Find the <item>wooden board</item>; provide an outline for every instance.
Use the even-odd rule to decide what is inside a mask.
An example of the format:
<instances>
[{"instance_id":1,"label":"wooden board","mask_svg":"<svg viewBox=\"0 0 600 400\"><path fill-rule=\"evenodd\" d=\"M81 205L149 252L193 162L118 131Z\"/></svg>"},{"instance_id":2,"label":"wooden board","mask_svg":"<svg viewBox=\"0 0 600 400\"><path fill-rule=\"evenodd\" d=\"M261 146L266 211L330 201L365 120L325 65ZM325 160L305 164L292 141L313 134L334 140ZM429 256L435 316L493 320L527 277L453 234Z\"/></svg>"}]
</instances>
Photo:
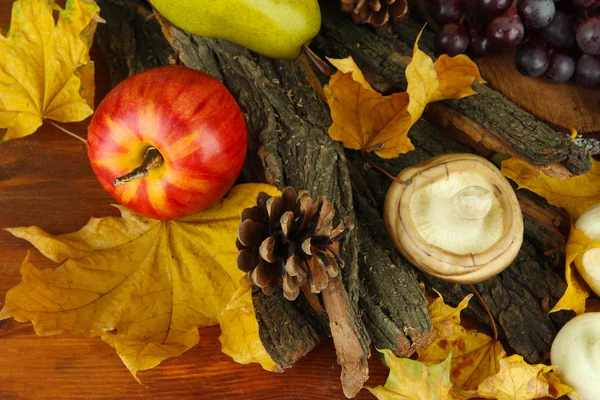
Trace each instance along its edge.
<instances>
[{"instance_id":1,"label":"wooden board","mask_svg":"<svg viewBox=\"0 0 600 400\"><path fill-rule=\"evenodd\" d=\"M118 357L113 349L98 338L78 338L68 335L36 337L30 325L6 320L0 322L0 400L21 399L157 399L273 399L344 399L340 382L341 369L337 364L333 342L328 337L304 359L282 374L267 372L257 365L239 365L220 352L219 327L200 329L200 343L179 357L167 360L154 369L138 373L142 384L137 383ZM84 144L68 136L47 123L34 135L0 145L0 228L37 225L55 235L79 230L91 217L118 215L111 197L100 187L89 165ZM20 282L19 268L27 252L31 251L33 265L47 267L54 266L26 242L13 237L6 231L0 229L0 309L4 304L5 293ZM106 65L96 48L92 50L92 57L96 62L97 102L110 90ZM374 354L371 358L369 386L385 383L388 371ZM0 0L0 27L9 28L11 0ZM64 124L68 129L84 137L89 120L75 124ZM362 389L357 399L373 399L372 394Z\"/></svg>"},{"instance_id":2,"label":"wooden board","mask_svg":"<svg viewBox=\"0 0 600 400\"><path fill-rule=\"evenodd\" d=\"M512 52L494 54L477 61L480 70L488 85L506 96L522 108L530 112L538 118L556 127L561 127L568 131L571 127L576 129L581 133L591 133L596 138L600 133L600 88L591 89L579 86L572 82L561 84L550 83L542 78L529 78L520 74L514 67L514 56Z\"/></svg>"}]
</instances>

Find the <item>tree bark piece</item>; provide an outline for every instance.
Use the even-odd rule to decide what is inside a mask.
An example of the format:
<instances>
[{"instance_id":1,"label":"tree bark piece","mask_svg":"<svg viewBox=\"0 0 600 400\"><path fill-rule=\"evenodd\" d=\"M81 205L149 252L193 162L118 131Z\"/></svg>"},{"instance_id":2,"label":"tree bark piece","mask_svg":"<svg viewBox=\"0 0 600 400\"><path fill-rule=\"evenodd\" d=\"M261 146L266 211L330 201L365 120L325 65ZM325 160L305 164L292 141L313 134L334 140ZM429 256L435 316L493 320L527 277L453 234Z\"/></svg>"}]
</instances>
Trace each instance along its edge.
<instances>
[{"instance_id":1,"label":"tree bark piece","mask_svg":"<svg viewBox=\"0 0 600 400\"><path fill-rule=\"evenodd\" d=\"M452 130L468 137L474 142L483 144L494 151L503 152L522 158L535 165L555 164L545 170L550 174L562 176L583 173L591 167L588 154L584 149L573 144L568 136L554 130L514 104L500 94L487 87L475 84L477 95L458 100L449 100L429 105L425 115L426 119L435 125L446 130ZM371 81L386 83L380 87L398 90L405 87L406 83L404 72L412 54L412 47L421 27L412 22L400 25L395 32L397 37L384 29L375 33L365 27L353 24L350 18L340 15L332 1L323 5L323 23L321 32L315 41L315 48L329 57L341 58L351 55ZM430 54L431 35L425 32L420 40L419 47Z\"/></svg>"}]
</instances>

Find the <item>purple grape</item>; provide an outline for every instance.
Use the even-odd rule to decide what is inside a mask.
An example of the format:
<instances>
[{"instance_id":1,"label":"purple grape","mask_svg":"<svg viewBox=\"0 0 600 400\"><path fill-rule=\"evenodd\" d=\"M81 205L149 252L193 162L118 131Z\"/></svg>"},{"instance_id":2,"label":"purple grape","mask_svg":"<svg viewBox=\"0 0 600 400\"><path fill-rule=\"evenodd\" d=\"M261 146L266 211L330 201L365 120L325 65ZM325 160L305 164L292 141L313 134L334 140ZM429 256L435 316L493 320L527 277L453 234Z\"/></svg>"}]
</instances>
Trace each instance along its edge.
<instances>
[{"instance_id":1,"label":"purple grape","mask_svg":"<svg viewBox=\"0 0 600 400\"><path fill-rule=\"evenodd\" d=\"M566 14L556 10L553 20L548 25L538 31L539 38L541 38L552 47L565 48L572 48L575 44L575 36L576 26L571 18Z\"/></svg>"},{"instance_id":2,"label":"purple grape","mask_svg":"<svg viewBox=\"0 0 600 400\"><path fill-rule=\"evenodd\" d=\"M530 77L538 77L545 73L548 67L550 60L550 58L547 47L542 43L538 41L529 41L518 46L515 55L515 59L514 59L516 68L521 74Z\"/></svg>"},{"instance_id":3,"label":"purple grape","mask_svg":"<svg viewBox=\"0 0 600 400\"><path fill-rule=\"evenodd\" d=\"M432 0L431 5L431 10L433 18L439 23L442 24L454 22L459 22L463 15L465 11L466 5L466 0Z\"/></svg>"},{"instance_id":4,"label":"purple grape","mask_svg":"<svg viewBox=\"0 0 600 400\"><path fill-rule=\"evenodd\" d=\"M515 47L522 41L524 34L524 27L519 16L516 8L511 7L493 19L487 27L487 37L491 44L501 47Z\"/></svg>"},{"instance_id":5,"label":"purple grape","mask_svg":"<svg viewBox=\"0 0 600 400\"><path fill-rule=\"evenodd\" d=\"M549 65L544 75L547 80L554 83L560 83L568 81L573 75L575 71L576 63L574 58L564 53L559 52L555 52L551 57Z\"/></svg>"},{"instance_id":6,"label":"purple grape","mask_svg":"<svg viewBox=\"0 0 600 400\"><path fill-rule=\"evenodd\" d=\"M600 55L600 17L590 17L580 24L576 33L576 39L579 47L583 52L594 55Z\"/></svg>"},{"instance_id":7,"label":"purple grape","mask_svg":"<svg viewBox=\"0 0 600 400\"><path fill-rule=\"evenodd\" d=\"M579 59L577 63L575 74L577 83L587 87L594 87L600 85L600 57L589 55L584 53Z\"/></svg>"},{"instance_id":8,"label":"purple grape","mask_svg":"<svg viewBox=\"0 0 600 400\"><path fill-rule=\"evenodd\" d=\"M545 27L550 23L555 13L555 3L551 0L521 0L518 5L519 12L524 26L528 29L539 29Z\"/></svg>"},{"instance_id":9,"label":"purple grape","mask_svg":"<svg viewBox=\"0 0 600 400\"><path fill-rule=\"evenodd\" d=\"M574 7L585 10L590 10L599 6L600 4L600 0L571 0L571 3Z\"/></svg>"},{"instance_id":10,"label":"purple grape","mask_svg":"<svg viewBox=\"0 0 600 400\"><path fill-rule=\"evenodd\" d=\"M473 29L470 32L470 40L468 48L468 54L472 59L480 58L486 56L490 48L489 41L486 36L481 34L477 30Z\"/></svg>"},{"instance_id":11,"label":"purple grape","mask_svg":"<svg viewBox=\"0 0 600 400\"><path fill-rule=\"evenodd\" d=\"M495 16L507 9L511 4L512 0L478 0L479 8L482 13L490 17Z\"/></svg>"},{"instance_id":12,"label":"purple grape","mask_svg":"<svg viewBox=\"0 0 600 400\"><path fill-rule=\"evenodd\" d=\"M469 36L467 31L462 24L452 23L441 26L435 34L434 43L436 52L442 54L447 54L452 57L465 52L469 44Z\"/></svg>"},{"instance_id":13,"label":"purple grape","mask_svg":"<svg viewBox=\"0 0 600 400\"><path fill-rule=\"evenodd\" d=\"M466 13L470 18L472 23L484 26L493 18L508 8L511 4L511 0L467 0L466 7Z\"/></svg>"}]
</instances>

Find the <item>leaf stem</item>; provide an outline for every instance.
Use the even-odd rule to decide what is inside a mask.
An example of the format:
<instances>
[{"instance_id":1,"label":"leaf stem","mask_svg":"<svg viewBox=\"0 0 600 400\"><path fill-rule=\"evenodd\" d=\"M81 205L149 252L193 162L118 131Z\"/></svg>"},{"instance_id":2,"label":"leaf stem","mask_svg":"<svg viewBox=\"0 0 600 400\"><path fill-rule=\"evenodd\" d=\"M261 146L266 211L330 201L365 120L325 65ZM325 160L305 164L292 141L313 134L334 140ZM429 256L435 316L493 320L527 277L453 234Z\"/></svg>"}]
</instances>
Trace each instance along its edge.
<instances>
[{"instance_id":1,"label":"leaf stem","mask_svg":"<svg viewBox=\"0 0 600 400\"><path fill-rule=\"evenodd\" d=\"M471 289L478 299L484 308L488 315L489 319L490 319L493 331L493 337L494 341L498 341L498 333L496 324L491 312L487 304L479 292L475 287L473 284L469 284L469 285Z\"/></svg>"},{"instance_id":2,"label":"leaf stem","mask_svg":"<svg viewBox=\"0 0 600 400\"><path fill-rule=\"evenodd\" d=\"M87 142L86 140L63 127L50 120L45 120L55 127L65 133L87 144Z\"/></svg>"},{"instance_id":3,"label":"leaf stem","mask_svg":"<svg viewBox=\"0 0 600 400\"><path fill-rule=\"evenodd\" d=\"M398 179L379 166L369 159L367 153L365 149L362 149L362 155L365 160L369 165L377 170L386 176L393 181L402 185L406 185L406 182Z\"/></svg>"}]
</instances>

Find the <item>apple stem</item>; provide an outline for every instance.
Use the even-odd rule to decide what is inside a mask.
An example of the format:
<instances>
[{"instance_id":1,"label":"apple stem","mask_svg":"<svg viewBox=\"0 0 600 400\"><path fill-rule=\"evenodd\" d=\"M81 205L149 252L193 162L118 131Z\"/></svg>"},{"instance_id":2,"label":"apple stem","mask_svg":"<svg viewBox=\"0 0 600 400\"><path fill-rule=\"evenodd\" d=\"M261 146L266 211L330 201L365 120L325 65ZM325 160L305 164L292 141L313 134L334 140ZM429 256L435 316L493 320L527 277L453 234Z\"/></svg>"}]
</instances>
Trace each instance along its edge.
<instances>
[{"instance_id":1,"label":"apple stem","mask_svg":"<svg viewBox=\"0 0 600 400\"><path fill-rule=\"evenodd\" d=\"M114 186L117 187L134 180L143 178L148 176L150 169L161 166L163 163L163 158L160 152L154 147L150 146L145 152L143 161L141 165L129 173L120 177L116 178L114 181Z\"/></svg>"}]
</instances>

